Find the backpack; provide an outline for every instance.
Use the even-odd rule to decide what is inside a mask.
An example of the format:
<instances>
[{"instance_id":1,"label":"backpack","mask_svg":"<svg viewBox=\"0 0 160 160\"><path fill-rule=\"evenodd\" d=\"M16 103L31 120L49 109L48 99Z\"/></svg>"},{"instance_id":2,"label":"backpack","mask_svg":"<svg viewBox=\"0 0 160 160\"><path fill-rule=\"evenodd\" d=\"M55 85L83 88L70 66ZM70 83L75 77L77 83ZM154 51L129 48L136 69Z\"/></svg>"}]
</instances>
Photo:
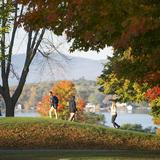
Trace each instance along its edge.
<instances>
[{"instance_id":1,"label":"backpack","mask_svg":"<svg viewBox=\"0 0 160 160\"><path fill-rule=\"evenodd\" d=\"M59 101L57 97L55 96L53 96L53 102L54 104L58 104Z\"/></svg>"}]
</instances>

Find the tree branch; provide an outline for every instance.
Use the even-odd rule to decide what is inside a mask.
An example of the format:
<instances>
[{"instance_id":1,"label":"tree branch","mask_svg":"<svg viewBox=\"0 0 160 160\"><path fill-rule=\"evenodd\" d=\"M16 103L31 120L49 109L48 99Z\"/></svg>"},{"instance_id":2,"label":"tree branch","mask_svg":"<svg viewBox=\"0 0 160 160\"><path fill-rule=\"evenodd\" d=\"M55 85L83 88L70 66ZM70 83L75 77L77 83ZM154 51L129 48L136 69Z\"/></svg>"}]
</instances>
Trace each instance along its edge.
<instances>
[{"instance_id":1,"label":"tree branch","mask_svg":"<svg viewBox=\"0 0 160 160\"><path fill-rule=\"evenodd\" d=\"M2 24L1 28L2 26L1 41L0 40L1 47L0 45L1 51L1 69L2 85L2 90L0 91L3 91L3 95L6 96L10 97L9 87L8 85L8 81L6 77L5 71L6 59L6 44L5 46L6 40L6 27L8 26L6 26L8 19L8 17L4 17L7 15L1 15L4 16L1 21L2 23L0 24ZM2 10L4 13L8 11L6 11L6 6L4 5L7 5L4 0L2 0Z\"/></svg>"},{"instance_id":2,"label":"tree branch","mask_svg":"<svg viewBox=\"0 0 160 160\"><path fill-rule=\"evenodd\" d=\"M17 23L16 25L17 19L17 10L18 6L17 8L17 3L15 3L15 10L14 19L14 23L12 33L10 45L9 47L9 51L8 60L6 72L6 77L8 80L10 70L11 60L13 47L15 38L15 36L17 28Z\"/></svg>"},{"instance_id":3,"label":"tree branch","mask_svg":"<svg viewBox=\"0 0 160 160\"><path fill-rule=\"evenodd\" d=\"M32 48L33 51L30 57L30 61L29 66L32 61L38 49L38 47L39 47L44 35L45 31L45 29L42 29L41 33L38 39L34 48Z\"/></svg>"},{"instance_id":4,"label":"tree branch","mask_svg":"<svg viewBox=\"0 0 160 160\"><path fill-rule=\"evenodd\" d=\"M12 99L13 103L16 103L23 89L26 79L27 75L29 71L29 65L28 65L30 61L31 47L32 35L32 31L29 31L28 36L28 40L26 54L25 62L23 68L19 82L19 83L13 95L12 94Z\"/></svg>"},{"instance_id":5,"label":"tree branch","mask_svg":"<svg viewBox=\"0 0 160 160\"><path fill-rule=\"evenodd\" d=\"M45 29L42 29L42 31L37 41L33 39L33 41L32 40L32 32L31 30L28 34L28 40L27 49L26 58L22 73L20 79L19 83L12 97L13 103L16 103L23 89L24 85L26 81L26 78L28 74L30 65L34 57L41 42L44 34L45 33ZM34 44L32 42L35 41L36 43L34 50L33 48L30 47ZM36 34L35 36L37 37Z\"/></svg>"},{"instance_id":6,"label":"tree branch","mask_svg":"<svg viewBox=\"0 0 160 160\"><path fill-rule=\"evenodd\" d=\"M41 33L38 40L37 41L36 45L34 49L34 52L37 52L37 50L42 40L43 36L45 32L45 29L42 29Z\"/></svg>"},{"instance_id":7,"label":"tree branch","mask_svg":"<svg viewBox=\"0 0 160 160\"><path fill-rule=\"evenodd\" d=\"M5 31L2 31L1 44L1 59L2 57L1 64L1 70L2 84L4 84L5 80ZM2 21L2 29L6 30L5 29L6 23L6 19L5 21L3 17L1 21ZM3 12L5 9L5 5L4 0L2 0L2 8Z\"/></svg>"},{"instance_id":8,"label":"tree branch","mask_svg":"<svg viewBox=\"0 0 160 160\"><path fill-rule=\"evenodd\" d=\"M33 39L32 43L31 48L34 48L37 38L39 31L40 30L36 31L36 32Z\"/></svg>"},{"instance_id":9,"label":"tree branch","mask_svg":"<svg viewBox=\"0 0 160 160\"><path fill-rule=\"evenodd\" d=\"M12 32L11 41L10 40L9 53L7 66L6 73L7 80L8 79L10 71L11 63L12 52L15 40L15 36L17 29L17 22L18 14L17 16L18 8L18 4L17 3L13 4L15 5L14 8L15 6L15 11L14 24ZM23 7L24 9L23 5L22 5L19 17L21 17L23 12Z\"/></svg>"}]
</instances>

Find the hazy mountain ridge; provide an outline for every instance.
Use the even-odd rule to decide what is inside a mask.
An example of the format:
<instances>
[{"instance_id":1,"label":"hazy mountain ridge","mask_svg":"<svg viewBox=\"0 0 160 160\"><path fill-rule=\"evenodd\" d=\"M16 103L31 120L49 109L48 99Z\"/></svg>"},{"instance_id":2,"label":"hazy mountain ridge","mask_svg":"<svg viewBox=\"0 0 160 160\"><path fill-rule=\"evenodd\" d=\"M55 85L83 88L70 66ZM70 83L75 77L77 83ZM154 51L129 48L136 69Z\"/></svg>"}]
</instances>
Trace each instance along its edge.
<instances>
[{"instance_id":1,"label":"hazy mountain ridge","mask_svg":"<svg viewBox=\"0 0 160 160\"><path fill-rule=\"evenodd\" d=\"M83 77L88 80L96 80L96 77L100 75L102 71L103 67L104 60L93 60L85 58L69 56L69 55L66 56L57 54L53 54L48 60L43 57L39 53L35 58L30 68L29 74L27 78L27 83L41 82L46 81L60 80L63 79L76 80L82 77ZM25 56L24 54L20 54L18 55L14 55L12 61L13 59L13 66L17 74L20 75L22 68L24 64ZM12 84L12 85L17 83L17 80L14 78L10 79L10 84Z\"/></svg>"}]
</instances>

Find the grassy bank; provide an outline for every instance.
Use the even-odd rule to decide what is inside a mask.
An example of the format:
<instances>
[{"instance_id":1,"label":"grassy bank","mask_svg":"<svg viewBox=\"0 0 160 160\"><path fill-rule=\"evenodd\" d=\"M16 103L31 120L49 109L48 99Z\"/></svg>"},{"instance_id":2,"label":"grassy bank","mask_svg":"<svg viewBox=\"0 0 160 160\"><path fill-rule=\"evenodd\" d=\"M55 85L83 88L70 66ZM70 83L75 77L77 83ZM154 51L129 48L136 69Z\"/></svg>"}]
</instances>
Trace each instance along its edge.
<instances>
[{"instance_id":1,"label":"grassy bank","mask_svg":"<svg viewBox=\"0 0 160 160\"><path fill-rule=\"evenodd\" d=\"M71 122L51 119L45 118L0 118L0 149L118 149L147 150L160 150L160 137L154 135L136 132L117 129L108 128L100 126Z\"/></svg>"}]
</instances>

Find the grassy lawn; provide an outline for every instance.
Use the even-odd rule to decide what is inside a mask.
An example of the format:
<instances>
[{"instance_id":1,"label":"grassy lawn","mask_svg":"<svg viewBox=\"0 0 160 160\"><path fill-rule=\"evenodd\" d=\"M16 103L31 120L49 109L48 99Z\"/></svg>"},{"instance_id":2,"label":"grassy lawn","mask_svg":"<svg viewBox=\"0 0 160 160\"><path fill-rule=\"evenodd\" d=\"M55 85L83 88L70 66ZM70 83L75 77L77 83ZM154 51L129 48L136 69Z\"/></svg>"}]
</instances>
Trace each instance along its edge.
<instances>
[{"instance_id":1,"label":"grassy lawn","mask_svg":"<svg viewBox=\"0 0 160 160\"><path fill-rule=\"evenodd\" d=\"M46 151L42 150L27 151L21 150L23 151L1 151L0 154L0 160L127 160L131 159L138 160L159 160L160 158L160 153L156 152L151 152L127 151L110 151L86 150L87 151L77 150L50 150Z\"/></svg>"},{"instance_id":2,"label":"grassy lawn","mask_svg":"<svg viewBox=\"0 0 160 160\"><path fill-rule=\"evenodd\" d=\"M83 123L71 122L46 118L0 118L0 149L43 149L68 149L75 150L75 149L79 150L83 149L106 150L133 150L160 151L160 137L155 135L139 132L129 131L104 127L105 126L87 124Z\"/></svg>"}]
</instances>

